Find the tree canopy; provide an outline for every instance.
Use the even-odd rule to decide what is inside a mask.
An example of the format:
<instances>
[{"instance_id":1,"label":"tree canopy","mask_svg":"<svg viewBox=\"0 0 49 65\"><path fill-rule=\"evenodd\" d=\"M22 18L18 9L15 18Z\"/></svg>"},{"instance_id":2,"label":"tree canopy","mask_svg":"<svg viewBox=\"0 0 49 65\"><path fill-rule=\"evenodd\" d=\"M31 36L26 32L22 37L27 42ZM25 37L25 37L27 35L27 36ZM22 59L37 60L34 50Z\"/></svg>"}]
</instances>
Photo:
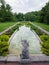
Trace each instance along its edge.
<instances>
[{"instance_id":1,"label":"tree canopy","mask_svg":"<svg viewBox=\"0 0 49 65\"><path fill-rule=\"evenodd\" d=\"M49 1L45 6L45 8L44 6L40 12L39 16L39 20L42 24L43 23L49 24Z\"/></svg>"},{"instance_id":2,"label":"tree canopy","mask_svg":"<svg viewBox=\"0 0 49 65\"><path fill-rule=\"evenodd\" d=\"M28 21L32 21L32 22L34 21L38 21L42 23L49 24L49 2L39 11L35 11L29 12L25 14L21 13L13 13L10 5L5 3L5 1L4 0L0 0L1 5L0 6L0 22L13 21L25 21L23 20Z\"/></svg>"},{"instance_id":3,"label":"tree canopy","mask_svg":"<svg viewBox=\"0 0 49 65\"><path fill-rule=\"evenodd\" d=\"M9 4L6 4L4 0L0 0L1 5L0 6L0 21L3 22L8 21L12 21L13 17L12 19L13 13L11 12L11 8Z\"/></svg>"}]
</instances>

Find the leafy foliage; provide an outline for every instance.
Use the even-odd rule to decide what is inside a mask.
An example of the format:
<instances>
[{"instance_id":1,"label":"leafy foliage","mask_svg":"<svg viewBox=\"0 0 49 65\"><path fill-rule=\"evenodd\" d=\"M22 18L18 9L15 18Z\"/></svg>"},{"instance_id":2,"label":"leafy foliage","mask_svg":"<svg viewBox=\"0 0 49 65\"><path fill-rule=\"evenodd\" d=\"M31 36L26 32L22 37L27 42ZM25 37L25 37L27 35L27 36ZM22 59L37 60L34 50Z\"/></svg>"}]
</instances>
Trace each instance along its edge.
<instances>
[{"instance_id":1,"label":"leafy foliage","mask_svg":"<svg viewBox=\"0 0 49 65\"><path fill-rule=\"evenodd\" d=\"M0 2L2 5L0 7L0 22L11 21L13 21L13 13L11 12L11 8L9 4L6 4L4 0L1 0Z\"/></svg>"},{"instance_id":2,"label":"leafy foliage","mask_svg":"<svg viewBox=\"0 0 49 65\"><path fill-rule=\"evenodd\" d=\"M43 7L39 14L39 21L43 23L49 24L49 2L44 6L46 7Z\"/></svg>"},{"instance_id":3,"label":"leafy foliage","mask_svg":"<svg viewBox=\"0 0 49 65\"><path fill-rule=\"evenodd\" d=\"M41 40L44 42L49 41L49 36L44 34L40 36Z\"/></svg>"},{"instance_id":4,"label":"leafy foliage","mask_svg":"<svg viewBox=\"0 0 49 65\"><path fill-rule=\"evenodd\" d=\"M0 38L0 56L6 56L8 53L8 48L9 44L8 43L9 37L6 35L1 35Z\"/></svg>"},{"instance_id":5,"label":"leafy foliage","mask_svg":"<svg viewBox=\"0 0 49 65\"><path fill-rule=\"evenodd\" d=\"M0 56L6 56L8 53L8 43L4 41L5 42L0 42Z\"/></svg>"},{"instance_id":6,"label":"leafy foliage","mask_svg":"<svg viewBox=\"0 0 49 65\"><path fill-rule=\"evenodd\" d=\"M49 56L49 36L47 35L41 35L40 37L43 42L41 44L42 47L41 48L42 52L47 55Z\"/></svg>"},{"instance_id":7,"label":"leafy foliage","mask_svg":"<svg viewBox=\"0 0 49 65\"><path fill-rule=\"evenodd\" d=\"M15 14L15 19L16 17L17 21L23 21L24 20L24 16L23 13L17 13L19 14Z\"/></svg>"},{"instance_id":8,"label":"leafy foliage","mask_svg":"<svg viewBox=\"0 0 49 65\"><path fill-rule=\"evenodd\" d=\"M6 41L6 43L9 39L9 36L5 35L1 35L0 38L0 40L1 42Z\"/></svg>"},{"instance_id":9,"label":"leafy foliage","mask_svg":"<svg viewBox=\"0 0 49 65\"><path fill-rule=\"evenodd\" d=\"M25 20L28 21L37 21L38 17L38 12L36 11L34 12L30 12L25 14Z\"/></svg>"},{"instance_id":10,"label":"leafy foliage","mask_svg":"<svg viewBox=\"0 0 49 65\"><path fill-rule=\"evenodd\" d=\"M0 2L2 5L0 7L0 22L11 21L32 21L30 22L35 21L40 21L38 22L49 24L49 2L39 11L29 12L25 14L21 13L16 14L18 13L12 13L11 10L12 10L10 6L10 5L5 3L5 0L0 0Z\"/></svg>"}]
</instances>

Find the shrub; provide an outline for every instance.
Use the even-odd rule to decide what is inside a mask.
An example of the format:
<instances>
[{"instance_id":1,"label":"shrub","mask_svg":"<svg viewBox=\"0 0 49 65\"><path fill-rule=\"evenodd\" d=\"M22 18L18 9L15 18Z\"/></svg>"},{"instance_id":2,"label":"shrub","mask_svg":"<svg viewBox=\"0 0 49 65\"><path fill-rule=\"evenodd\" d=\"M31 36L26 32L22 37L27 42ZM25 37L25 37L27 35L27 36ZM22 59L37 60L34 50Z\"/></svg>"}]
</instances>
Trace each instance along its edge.
<instances>
[{"instance_id":1,"label":"shrub","mask_svg":"<svg viewBox=\"0 0 49 65\"><path fill-rule=\"evenodd\" d=\"M41 40L44 42L49 41L49 36L44 34L40 36Z\"/></svg>"},{"instance_id":2,"label":"shrub","mask_svg":"<svg viewBox=\"0 0 49 65\"><path fill-rule=\"evenodd\" d=\"M27 26L28 26L32 29L30 30L34 30L38 35L42 35L42 32L36 27L29 22L28 21Z\"/></svg>"},{"instance_id":3,"label":"shrub","mask_svg":"<svg viewBox=\"0 0 49 65\"><path fill-rule=\"evenodd\" d=\"M42 45L41 49L43 53L49 56L49 41L45 41L47 42L43 42Z\"/></svg>"},{"instance_id":4,"label":"shrub","mask_svg":"<svg viewBox=\"0 0 49 65\"><path fill-rule=\"evenodd\" d=\"M40 37L42 41L41 45L41 49L43 53L49 56L49 36L47 35L41 35Z\"/></svg>"},{"instance_id":5,"label":"shrub","mask_svg":"<svg viewBox=\"0 0 49 65\"><path fill-rule=\"evenodd\" d=\"M6 56L8 53L8 49L9 43L8 45L9 36L5 35L1 35L0 38L0 56Z\"/></svg>"},{"instance_id":6,"label":"shrub","mask_svg":"<svg viewBox=\"0 0 49 65\"><path fill-rule=\"evenodd\" d=\"M0 56L6 56L8 53L8 43L4 41L5 42L0 42Z\"/></svg>"},{"instance_id":7,"label":"shrub","mask_svg":"<svg viewBox=\"0 0 49 65\"><path fill-rule=\"evenodd\" d=\"M15 30L19 30L19 28L21 25L19 22L18 24L5 33L6 35L11 36L14 32Z\"/></svg>"},{"instance_id":8,"label":"shrub","mask_svg":"<svg viewBox=\"0 0 49 65\"><path fill-rule=\"evenodd\" d=\"M4 42L2 41L8 41L9 40L9 36L5 35L1 35L0 37L0 41Z\"/></svg>"}]
</instances>

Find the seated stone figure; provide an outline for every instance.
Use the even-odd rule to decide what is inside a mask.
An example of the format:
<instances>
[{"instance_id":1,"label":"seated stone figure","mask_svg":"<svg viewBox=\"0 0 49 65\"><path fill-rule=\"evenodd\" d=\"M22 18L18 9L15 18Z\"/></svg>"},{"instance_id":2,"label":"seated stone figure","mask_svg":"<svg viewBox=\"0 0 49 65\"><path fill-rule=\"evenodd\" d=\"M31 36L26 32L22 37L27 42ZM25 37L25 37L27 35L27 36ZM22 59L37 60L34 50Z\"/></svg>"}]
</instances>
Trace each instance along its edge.
<instances>
[{"instance_id":1,"label":"seated stone figure","mask_svg":"<svg viewBox=\"0 0 49 65\"><path fill-rule=\"evenodd\" d=\"M21 41L22 43L22 51L21 58L24 59L29 59L29 54L28 49L29 45L27 41L28 40L23 40Z\"/></svg>"}]
</instances>

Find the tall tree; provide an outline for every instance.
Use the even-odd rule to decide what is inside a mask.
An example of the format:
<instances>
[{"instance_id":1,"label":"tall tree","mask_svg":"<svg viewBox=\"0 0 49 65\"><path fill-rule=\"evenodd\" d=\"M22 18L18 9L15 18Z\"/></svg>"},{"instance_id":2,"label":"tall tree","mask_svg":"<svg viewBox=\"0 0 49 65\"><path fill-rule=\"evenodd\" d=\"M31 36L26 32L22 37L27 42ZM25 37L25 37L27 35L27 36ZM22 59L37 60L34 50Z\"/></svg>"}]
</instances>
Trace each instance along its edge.
<instances>
[{"instance_id":1,"label":"tall tree","mask_svg":"<svg viewBox=\"0 0 49 65\"><path fill-rule=\"evenodd\" d=\"M6 4L6 9L7 11L11 11L11 8L9 4Z\"/></svg>"},{"instance_id":2,"label":"tall tree","mask_svg":"<svg viewBox=\"0 0 49 65\"><path fill-rule=\"evenodd\" d=\"M4 0L0 0L1 5L0 10L0 21L4 22L7 21L12 21L13 19L13 13L11 12L11 8L9 4L6 4Z\"/></svg>"},{"instance_id":3,"label":"tall tree","mask_svg":"<svg viewBox=\"0 0 49 65\"><path fill-rule=\"evenodd\" d=\"M19 21L23 21L24 20L24 16L23 13L17 13L19 14L15 14L17 20Z\"/></svg>"},{"instance_id":4,"label":"tall tree","mask_svg":"<svg viewBox=\"0 0 49 65\"><path fill-rule=\"evenodd\" d=\"M0 3L3 5L5 5L5 1L4 0L0 0Z\"/></svg>"},{"instance_id":5,"label":"tall tree","mask_svg":"<svg viewBox=\"0 0 49 65\"><path fill-rule=\"evenodd\" d=\"M39 16L40 14L39 18L39 21L43 23L49 24L49 2L45 5L46 6L42 8L42 11L41 9Z\"/></svg>"},{"instance_id":6,"label":"tall tree","mask_svg":"<svg viewBox=\"0 0 49 65\"><path fill-rule=\"evenodd\" d=\"M5 6L5 1L4 0L0 0L1 5L0 8L0 21L4 21L4 17L6 9Z\"/></svg>"}]
</instances>

